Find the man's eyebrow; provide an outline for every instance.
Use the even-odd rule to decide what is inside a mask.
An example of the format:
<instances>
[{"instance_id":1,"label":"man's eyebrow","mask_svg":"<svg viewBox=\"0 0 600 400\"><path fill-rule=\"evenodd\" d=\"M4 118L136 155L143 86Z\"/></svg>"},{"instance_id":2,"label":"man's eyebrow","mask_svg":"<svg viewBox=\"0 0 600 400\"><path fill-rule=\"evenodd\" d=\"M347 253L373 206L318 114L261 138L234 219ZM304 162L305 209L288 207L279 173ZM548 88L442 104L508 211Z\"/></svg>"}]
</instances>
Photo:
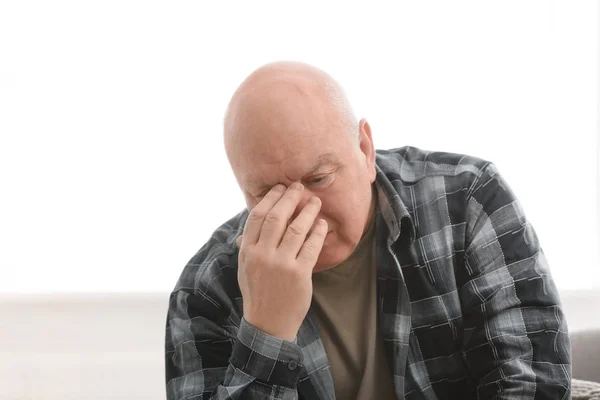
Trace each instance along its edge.
<instances>
[{"instance_id":1,"label":"man's eyebrow","mask_svg":"<svg viewBox=\"0 0 600 400\"><path fill-rule=\"evenodd\" d=\"M339 165L340 163L332 153L325 153L318 157L316 162L312 168L304 175L307 176L316 172L321 168L328 165ZM271 187L268 185L259 185L259 182L255 181L251 181L250 184L258 190L265 189Z\"/></svg>"},{"instance_id":2,"label":"man's eyebrow","mask_svg":"<svg viewBox=\"0 0 600 400\"><path fill-rule=\"evenodd\" d=\"M309 175L317 171L324 166L329 165L338 165L338 163L332 153L328 153L320 155L315 164L309 171L306 175Z\"/></svg>"}]
</instances>

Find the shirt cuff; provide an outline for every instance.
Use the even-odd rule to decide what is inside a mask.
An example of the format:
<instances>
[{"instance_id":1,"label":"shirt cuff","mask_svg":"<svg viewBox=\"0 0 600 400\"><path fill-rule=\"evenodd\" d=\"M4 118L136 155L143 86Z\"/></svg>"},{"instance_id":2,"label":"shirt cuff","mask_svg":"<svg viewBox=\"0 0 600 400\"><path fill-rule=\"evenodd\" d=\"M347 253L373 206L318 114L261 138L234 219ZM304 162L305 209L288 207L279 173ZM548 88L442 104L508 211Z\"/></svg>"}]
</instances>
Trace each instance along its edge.
<instances>
[{"instance_id":1,"label":"shirt cuff","mask_svg":"<svg viewBox=\"0 0 600 400\"><path fill-rule=\"evenodd\" d=\"M277 338L262 331L250 324L242 317L236 341L233 348L230 361L234 367L253 377L267 384L284 386L292 388L296 388L303 365L302 351L295 341L290 342Z\"/></svg>"}]
</instances>

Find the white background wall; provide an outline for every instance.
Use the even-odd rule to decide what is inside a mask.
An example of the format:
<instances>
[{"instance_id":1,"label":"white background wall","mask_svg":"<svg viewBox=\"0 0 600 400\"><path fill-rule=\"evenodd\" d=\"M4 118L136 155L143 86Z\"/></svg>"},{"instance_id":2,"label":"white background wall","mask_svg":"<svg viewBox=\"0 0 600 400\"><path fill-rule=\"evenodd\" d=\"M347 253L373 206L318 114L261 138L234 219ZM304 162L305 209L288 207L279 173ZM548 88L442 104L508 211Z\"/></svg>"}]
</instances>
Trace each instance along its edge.
<instances>
[{"instance_id":1,"label":"white background wall","mask_svg":"<svg viewBox=\"0 0 600 400\"><path fill-rule=\"evenodd\" d=\"M515 191L540 238L558 286L563 289L587 289L600 286L598 190L599 4L593 1L512 1L497 2L457 1L335 3L312 1L290 4L282 2L22 1L0 3L0 292L170 291L187 261L220 224L244 208L244 202L226 160L222 144L222 118L227 101L242 79L261 64L281 58L310 62L333 74L346 89L359 117L368 117L377 149L412 145L427 149L467 153L494 161Z\"/></svg>"}]
</instances>

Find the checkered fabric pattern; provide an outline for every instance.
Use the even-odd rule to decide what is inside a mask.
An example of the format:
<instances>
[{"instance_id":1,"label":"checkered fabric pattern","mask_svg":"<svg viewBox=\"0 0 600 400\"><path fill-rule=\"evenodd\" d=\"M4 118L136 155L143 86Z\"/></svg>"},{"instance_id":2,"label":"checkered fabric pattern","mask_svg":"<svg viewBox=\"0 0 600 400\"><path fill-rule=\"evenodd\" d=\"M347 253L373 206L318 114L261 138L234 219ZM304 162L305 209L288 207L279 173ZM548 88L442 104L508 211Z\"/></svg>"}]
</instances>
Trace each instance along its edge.
<instances>
[{"instance_id":1,"label":"checkered fabric pattern","mask_svg":"<svg viewBox=\"0 0 600 400\"><path fill-rule=\"evenodd\" d=\"M377 199L376 220L378 322L398 399L569 399L571 394L571 354L566 322L544 252L516 197L493 163L471 156L403 147L396 149L376 151L376 182ZM218 228L185 267L171 295L166 324L165 360L167 397L171 400L194 399L334 399L335 395L328 361L312 312L307 315L294 342L286 342L258 330L244 320L241 294L237 281L237 238L242 232L248 213L244 210Z\"/></svg>"}]
</instances>

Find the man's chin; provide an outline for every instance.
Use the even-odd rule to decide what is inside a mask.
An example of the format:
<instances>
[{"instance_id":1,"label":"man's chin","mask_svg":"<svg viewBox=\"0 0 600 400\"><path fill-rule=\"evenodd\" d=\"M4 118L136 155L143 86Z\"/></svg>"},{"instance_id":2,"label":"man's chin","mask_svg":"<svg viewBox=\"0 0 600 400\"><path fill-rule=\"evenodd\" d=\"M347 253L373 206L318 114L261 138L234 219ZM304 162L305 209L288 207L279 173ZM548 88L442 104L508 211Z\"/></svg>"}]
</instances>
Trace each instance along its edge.
<instances>
[{"instance_id":1,"label":"man's chin","mask_svg":"<svg viewBox=\"0 0 600 400\"><path fill-rule=\"evenodd\" d=\"M324 247L313 269L313 273L320 272L336 267L339 264L344 261L346 257L339 253L339 251L336 253L332 253L331 249Z\"/></svg>"}]
</instances>

